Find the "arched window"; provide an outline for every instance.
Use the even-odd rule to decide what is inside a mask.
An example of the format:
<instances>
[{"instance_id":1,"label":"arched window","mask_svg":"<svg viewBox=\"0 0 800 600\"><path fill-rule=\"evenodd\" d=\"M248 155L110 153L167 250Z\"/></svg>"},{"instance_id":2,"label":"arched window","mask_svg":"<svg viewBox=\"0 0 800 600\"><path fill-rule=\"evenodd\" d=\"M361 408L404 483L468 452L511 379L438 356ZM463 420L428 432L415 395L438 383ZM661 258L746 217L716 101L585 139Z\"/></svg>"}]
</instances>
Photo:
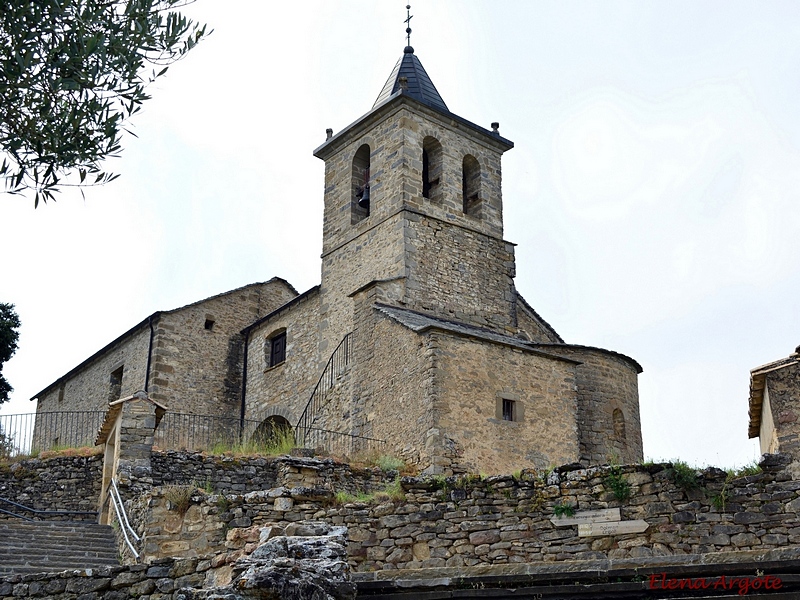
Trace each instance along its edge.
<instances>
[{"instance_id":1,"label":"arched window","mask_svg":"<svg viewBox=\"0 0 800 600\"><path fill-rule=\"evenodd\" d=\"M463 212L468 215L476 217L481 217L480 178L481 180L480 166L476 158L470 155L466 155L463 160L462 165L462 183L463 205Z\"/></svg>"},{"instance_id":2,"label":"arched window","mask_svg":"<svg viewBox=\"0 0 800 600\"><path fill-rule=\"evenodd\" d=\"M623 444L626 444L626 436L625 419L622 411L618 408L613 410L612 417L614 435L617 441Z\"/></svg>"},{"instance_id":3,"label":"arched window","mask_svg":"<svg viewBox=\"0 0 800 600\"><path fill-rule=\"evenodd\" d=\"M422 166L422 194L424 198L438 200L440 187L439 185L442 172L442 146L435 138L428 136L423 139Z\"/></svg>"},{"instance_id":4,"label":"arched window","mask_svg":"<svg viewBox=\"0 0 800 600\"><path fill-rule=\"evenodd\" d=\"M351 223L354 224L368 217L370 213L370 195L369 191L370 181L370 148L367 144L363 144L356 152L353 160L352 169Z\"/></svg>"}]
</instances>

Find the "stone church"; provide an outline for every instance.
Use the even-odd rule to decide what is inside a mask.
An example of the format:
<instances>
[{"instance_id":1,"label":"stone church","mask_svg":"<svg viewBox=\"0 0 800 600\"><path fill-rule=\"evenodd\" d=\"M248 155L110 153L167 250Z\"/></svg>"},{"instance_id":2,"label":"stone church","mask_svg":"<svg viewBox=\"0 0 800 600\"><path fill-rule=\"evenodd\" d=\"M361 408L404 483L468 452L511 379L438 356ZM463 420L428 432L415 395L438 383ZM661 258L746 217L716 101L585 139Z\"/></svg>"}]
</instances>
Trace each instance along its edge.
<instances>
[{"instance_id":1,"label":"stone church","mask_svg":"<svg viewBox=\"0 0 800 600\"><path fill-rule=\"evenodd\" d=\"M385 441L384 451L432 473L498 472L571 463L637 462L643 458L637 380L641 368L635 360L610 350L567 343L516 291L514 244L504 240L501 158L514 144L500 135L498 123L487 129L450 112L410 45L397 63L371 109L338 134L328 130L326 141L313 152L325 165L321 283L300 295L282 278L251 285L171 311L156 312L36 395L39 412L106 409L108 402L142 389L172 413L228 417L269 427L290 425L303 446L324 446L334 435L347 434L354 444L366 438Z\"/></svg>"}]
</instances>

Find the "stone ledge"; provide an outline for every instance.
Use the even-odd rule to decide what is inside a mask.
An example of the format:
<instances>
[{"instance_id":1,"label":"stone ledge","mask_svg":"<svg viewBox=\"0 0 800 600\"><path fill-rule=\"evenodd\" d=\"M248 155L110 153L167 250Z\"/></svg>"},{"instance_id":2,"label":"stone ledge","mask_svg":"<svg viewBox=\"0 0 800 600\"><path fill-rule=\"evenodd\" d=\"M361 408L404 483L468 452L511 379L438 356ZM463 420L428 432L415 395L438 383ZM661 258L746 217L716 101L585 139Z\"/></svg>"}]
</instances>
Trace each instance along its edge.
<instances>
[{"instance_id":1,"label":"stone ledge","mask_svg":"<svg viewBox=\"0 0 800 600\"><path fill-rule=\"evenodd\" d=\"M754 565L753 570L757 569L767 572L771 569L800 572L800 546L762 551L745 551L641 558L527 563L465 567L451 567L389 570L353 573L353 580L360 583L390 581L401 587L412 582L428 582L432 585L442 585L442 581L455 582L459 580L479 578L497 578L512 579L519 576L528 579L552 579L562 575L569 575L570 579L581 578L646 576L653 572L679 572L684 575L699 576L711 570L718 574L730 567L737 568Z\"/></svg>"}]
</instances>

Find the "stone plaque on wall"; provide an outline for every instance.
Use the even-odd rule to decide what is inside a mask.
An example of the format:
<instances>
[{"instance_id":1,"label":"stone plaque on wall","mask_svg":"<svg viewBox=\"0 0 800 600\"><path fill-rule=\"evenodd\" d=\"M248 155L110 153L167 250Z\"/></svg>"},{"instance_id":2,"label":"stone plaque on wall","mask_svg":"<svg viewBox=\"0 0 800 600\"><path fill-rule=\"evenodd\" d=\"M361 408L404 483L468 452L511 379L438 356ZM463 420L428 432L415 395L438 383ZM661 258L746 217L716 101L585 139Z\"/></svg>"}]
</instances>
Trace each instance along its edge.
<instances>
[{"instance_id":1,"label":"stone plaque on wall","mask_svg":"<svg viewBox=\"0 0 800 600\"><path fill-rule=\"evenodd\" d=\"M578 525L578 533L579 537L590 537L607 536L636 533L642 533L650 526L645 520L631 520L629 521L603 522L582 523Z\"/></svg>"}]
</instances>

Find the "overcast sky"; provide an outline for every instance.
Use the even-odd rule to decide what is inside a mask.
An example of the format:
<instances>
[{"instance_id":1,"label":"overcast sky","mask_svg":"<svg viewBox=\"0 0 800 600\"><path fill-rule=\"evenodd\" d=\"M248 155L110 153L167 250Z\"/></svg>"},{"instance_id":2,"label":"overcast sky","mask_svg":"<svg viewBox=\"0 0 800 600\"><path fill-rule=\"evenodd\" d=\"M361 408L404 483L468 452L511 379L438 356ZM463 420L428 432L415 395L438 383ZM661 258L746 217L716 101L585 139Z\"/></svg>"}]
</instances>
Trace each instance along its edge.
<instances>
[{"instance_id":1,"label":"overcast sky","mask_svg":"<svg viewBox=\"0 0 800 600\"><path fill-rule=\"evenodd\" d=\"M727 467L748 463L758 455L757 445L746 438L749 369L789 355L800 342L800 212L800 3L723 1L577 2L416 0L412 7L412 45L451 111L483 126L499 120L501 133L517 146L503 157L505 238L517 244L517 289L567 342L609 348L636 358L644 367L639 382L645 457ZM126 137L123 157L107 164L122 177L105 188L64 195L60 201L34 210L32 200L0 195L0 301L15 303L22 321L20 349L3 371L16 390L3 414L34 411L27 399L153 311L170 309L253 282L281 276L302 292L320 281L323 163L311 155L330 126L336 133L370 109L405 45L405 0L270 2L197 0L190 13L209 23L215 32L152 89L153 98L132 123L138 138Z\"/></svg>"}]
</instances>

